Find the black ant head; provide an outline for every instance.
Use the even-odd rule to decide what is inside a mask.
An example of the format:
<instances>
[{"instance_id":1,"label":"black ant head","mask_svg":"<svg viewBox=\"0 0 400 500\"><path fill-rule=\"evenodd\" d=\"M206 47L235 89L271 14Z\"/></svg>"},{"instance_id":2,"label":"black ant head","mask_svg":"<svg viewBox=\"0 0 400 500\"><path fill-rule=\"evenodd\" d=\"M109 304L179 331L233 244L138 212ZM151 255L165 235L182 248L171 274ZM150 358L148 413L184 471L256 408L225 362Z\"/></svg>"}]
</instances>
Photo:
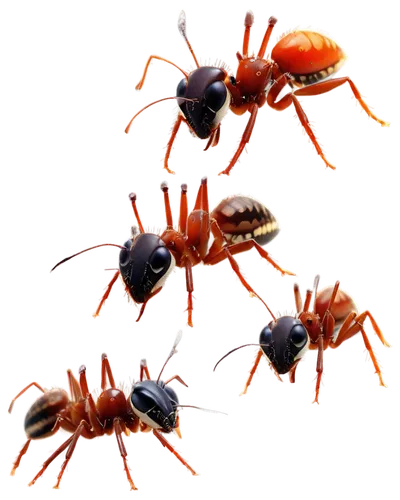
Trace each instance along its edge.
<instances>
[{"instance_id":1,"label":"black ant head","mask_svg":"<svg viewBox=\"0 0 400 500\"><path fill-rule=\"evenodd\" d=\"M275 369L278 374L283 374L288 372L295 362L303 356L307 350L309 343L309 337L306 329L300 320L290 316L283 316L270 323L261 331L259 340L261 348L268 359Z\"/></svg>"},{"instance_id":2,"label":"black ant head","mask_svg":"<svg viewBox=\"0 0 400 500\"><path fill-rule=\"evenodd\" d=\"M199 138L203 139L208 138L221 121L229 108L231 97L224 81L227 76L226 71L221 68L204 66L193 71L187 78L182 79L177 88L177 92L178 102L182 113L193 131ZM193 99L193 101L180 99L178 98Z\"/></svg>"},{"instance_id":3,"label":"black ant head","mask_svg":"<svg viewBox=\"0 0 400 500\"><path fill-rule=\"evenodd\" d=\"M178 398L175 392L171 387L167 386L162 382L158 382L151 380L143 380L145 381L135 383L129 400L133 411L140 419L144 423L155 429L160 429L167 433L171 432L178 426L177 415Z\"/></svg>"},{"instance_id":4,"label":"black ant head","mask_svg":"<svg viewBox=\"0 0 400 500\"><path fill-rule=\"evenodd\" d=\"M169 274L175 266L175 260L171 253L167 248L159 236L151 233L140 233L126 242L119 256L119 267L122 278L133 300L138 303L144 303L151 298L152 295L161 289Z\"/></svg>"}]
</instances>

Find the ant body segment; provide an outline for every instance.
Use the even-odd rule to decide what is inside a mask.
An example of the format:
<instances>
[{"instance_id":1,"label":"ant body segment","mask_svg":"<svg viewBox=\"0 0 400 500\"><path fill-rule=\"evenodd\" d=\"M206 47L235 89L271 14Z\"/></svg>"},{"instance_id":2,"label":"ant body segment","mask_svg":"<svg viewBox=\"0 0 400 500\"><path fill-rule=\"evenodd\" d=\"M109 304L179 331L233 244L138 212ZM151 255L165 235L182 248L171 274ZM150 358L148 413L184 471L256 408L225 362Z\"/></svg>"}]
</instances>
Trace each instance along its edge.
<instances>
[{"instance_id":1,"label":"ant body segment","mask_svg":"<svg viewBox=\"0 0 400 500\"><path fill-rule=\"evenodd\" d=\"M200 408L187 405L180 405L176 393L168 384L174 379L188 387L177 374L164 382L159 379L169 359L177 352L176 347L181 337L181 331L157 379L152 381L145 359L140 362L140 381L134 383L128 398L116 385L106 353L102 355L101 372L101 393L95 402L87 383L85 365L79 368L79 382L69 369L67 373L70 392L70 397L64 389L45 390L34 381L24 388L12 401L9 408L10 413L16 400L31 386L36 387L44 393L33 404L25 417L25 431L28 439L14 462L10 475L14 475L32 440L47 438L55 434L61 428L72 434L44 463L40 470L29 484L33 485L53 461L66 449L66 455L54 488L58 488L64 473L80 437L91 439L98 436L115 433L125 472L131 489L137 489L131 477L127 462L127 454L122 437L124 433L128 436L130 432L152 432L162 445L174 454L178 459L193 475L197 475L194 470L166 439L163 434L174 432L180 437L178 408L185 407ZM107 379L111 387L107 389Z\"/></svg>"},{"instance_id":2,"label":"ant body segment","mask_svg":"<svg viewBox=\"0 0 400 500\"><path fill-rule=\"evenodd\" d=\"M270 59L264 59L270 37L277 20L274 16L269 18L268 26L257 56L249 54L250 31L255 18L251 10L246 13L242 53L237 52L238 66L236 77L229 75L224 67L200 66L187 37L186 30L186 16L182 10L178 20L178 29L185 40L197 66L192 72L188 73L169 60L155 55L149 57L142 77L135 89L140 90L143 86L150 63L154 59L161 60L179 69L184 76L177 88L176 97L165 98L150 104L137 113L128 124L124 132L128 133L134 119L151 105L167 99L177 99L180 109L167 146L164 161L164 168L170 173L174 173L169 167L168 162L175 138L182 123L185 123L193 134L201 139L208 139L205 150L218 144L220 137L221 121L229 108L237 115L242 115L248 111L250 116L238 147L227 168L219 173L228 175L238 160L251 136L259 109L266 103L273 109L281 111L293 105L303 128L327 167L336 169L326 158L315 136L305 112L298 100L298 96L311 96L324 94L348 82L354 96L368 116L383 126L390 125L375 116L362 98L356 86L349 77L331 78L345 63L345 53L333 40L317 32L306 30L295 30L282 37L272 50ZM279 95L287 84L292 90L278 100Z\"/></svg>"},{"instance_id":3,"label":"ant body segment","mask_svg":"<svg viewBox=\"0 0 400 500\"><path fill-rule=\"evenodd\" d=\"M308 350L318 350L316 371L317 376L314 402L319 402L319 393L323 370L323 352L329 347L336 349L344 342L360 332L378 377L381 386L385 386L382 377L381 370L364 329L364 323L367 317L370 319L374 331L384 346L390 347L371 313L367 310L359 314L352 298L346 293L339 289L339 281L333 286L326 288L316 293L320 276L316 276L314 286L314 304L313 311L309 311L313 290L307 290L305 301L303 305L298 285L294 284L294 292L297 312L296 316L284 316L276 318L261 331L258 344L246 344L232 350L220 359L214 368L227 356L240 348L252 345L256 345L260 348L242 394L246 393L262 356L266 357L270 366L279 380L282 374L289 373L289 379L291 383L295 383L295 373L299 362Z\"/></svg>"},{"instance_id":4,"label":"ant body segment","mask_svg":"<svg viewBox=\"0 0 400 500\"><path fill-rule=\"evenodd\" d=\"M167 278L175 265L186 270L186 286L188 294L188 325L193 327L192 318L193 302L192 295L194 288L193 284L192 267L201 262L206 265L214 265L227 259L241 282L251 295L259 298L268 309L267 305L248 283L241 273L238 265L233 256L253 248L276 269L283 274L294 274L281 268L262 247L277 235L279 229L276 219L266 207L252 198L238 195L226 198L211 212L209 211L207 179L202 178L193 211L188 214L187 187L184 183L181 187L181 196L178 229L174 229L167 184L162 182L161 188L164 194L164 198L167 227L161 235L145 232L136 205L136 195L131 193L130 198L139 229L133 228L132 237L124 245L104 244L89 248L64 259L53 268L84 252L103 246L115 246L121 249L119 259L119 268L114 275L94 315L98 316L102 307L118 277L121 276L127 293L134 302L142 304L137 322L141 317L148 300L160 292ZM214 240L208 249L211 234Z\"/></svg>"}]
</instances>

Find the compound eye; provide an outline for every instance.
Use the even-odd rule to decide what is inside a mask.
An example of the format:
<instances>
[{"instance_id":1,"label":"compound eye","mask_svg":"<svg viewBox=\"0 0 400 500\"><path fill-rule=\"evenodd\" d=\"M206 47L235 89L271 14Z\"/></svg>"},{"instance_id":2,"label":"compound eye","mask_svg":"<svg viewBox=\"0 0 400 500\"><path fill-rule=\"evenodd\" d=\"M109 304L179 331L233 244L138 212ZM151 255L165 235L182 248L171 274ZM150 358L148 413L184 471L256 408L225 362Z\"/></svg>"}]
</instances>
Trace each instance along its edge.
<instances>
[{"instance_id":1,"label":"compound eye","mask_svg":"<svg viewBox=\"0 0 400 500\"><path fill-rule=\"evenodd\" d=\"M166 247L158 247L153 253L150 257L149 262L150 267L155 274L160 273L164 269L169 267L171 260L171 255L169 251Z\"/></svg>"},{"instance_id":2,"label":"compound eye","mask_svg":"<svg viewBox=\"0 0 400 500\"><path fill-rule=\"evenodd\" d=\"M132 244L132 240L129 240L125 242L124 245L125 248L120 251L119 258L119 262L121 266L124 266L128 264L130 257L130 249Z\"/></svg>"},{"instance_id":3,"label":"compound eye","mask_svg":"<svg viewBox=\"0 0 400 500\"><path fill-rule=\"evenodd\" d=\"M185 78L181 80L177 87L176 93L177 97L184 97L186 92L187 86L187 82L186 78Z\"/></svg>"},{"instance_id":4,"label":"compound eye","mask_svg":"<svg viewBox=\"0 0 400 500\"><path fill-rule=\"evenodd\" d=\"M272 333L271 328L272 324L271 322L268 326L264 327L260 334L260 344L265 344L269 345L272 344Z\"/></svg>"},{"instance_id":5,"label":"compound eye","mask_svg":"<svg viewBox=\"0 0 400 500\"><path fill-rule=\"evenodd\" d=\"M302 325L298 324L292 328L291 333L291 341L295 346L299 348L304 346L306 344L308 337L307 333L305 329Z\"/></svg>"},{"instance_id":6,"label":"compound eye","mask_svg":"<svg viewBox=\"0 0 400 500\"><path fill-rule=\"evenodd\" d=\"M227 89L225 84L221 81L216 81L207 87L204 96L207 107L216 112L222 108L226 101L227 93Z\"/></svg>"}]
</instances>

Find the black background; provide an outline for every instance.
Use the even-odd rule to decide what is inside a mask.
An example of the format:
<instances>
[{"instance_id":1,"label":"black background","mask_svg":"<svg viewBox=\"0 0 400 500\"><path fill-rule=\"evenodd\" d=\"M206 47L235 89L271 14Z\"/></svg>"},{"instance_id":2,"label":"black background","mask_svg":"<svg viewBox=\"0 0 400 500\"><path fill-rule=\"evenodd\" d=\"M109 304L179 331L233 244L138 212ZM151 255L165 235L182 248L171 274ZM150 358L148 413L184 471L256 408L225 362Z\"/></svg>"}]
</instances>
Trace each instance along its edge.
<instances>
[{"instance_id":1,"label":"black background","mask_svg":"<svg viewBox=\"0 0 400 500\"><path fill-rule=\"evenodd\" d=\"M182 302L183 284L180 275L168 285L168 295L152 308L153 319L134 329L128 327L126 308L113 298L113 310L93 329L87 329L87 303L95 303L93 281L103 277L95 272L95 262L102 262L102 256L83 258L71 273L58 274L56 282L37 281L38 271L45 271L67 248L79 246L80 239L119 239L119 225L125 214L114 201L133 181L145 196L146 221L158 222L158 195L152 192L151 152L160 149L159 129L170 124L166 105L137 124L136 138L120 138L120 120L127 117L127 102L143 103L142 96L127 98L127 79L135 79L135 56L144 54L144 47L168 47L170 57L184 53L176 47L176 33L168 33L166 16L175 16L175 5L168 8L127 9L115 15L99 8L88 17L75 13L65 25L59 18L56 26L48 27L46 35L60 45L50 69L54 81L48 80L50 115L41 146L45 152L35 187L35 241L38 252L28 300L21 302L21 316L25 317L24 330L15 336L15 351L5 359L7 376L2 385L1 400L5 400L25 374L48 374L50 383L63 384L64 359L89 359L89 372L94 375L95 343L113 343L113 358L121 361L122 373L135 372L137 351L152 350L156 367L160 351L168 350L167 328L176 327L175 302ZM382 458L393 426L398 374L393 368L393 393L376 393L374 378L367 375L367 365L359 369L359 345L347 345L344 353L329 355L329 411L304 412L304 400L311 397L311 386L300 382L296 392L283 393L269 378L257 386L257 401L231 401L231 385L238 382L239 370L247 365L247 355L236 356L232 369L225 369L222 377L209 377L208 362L228 344L238 343L241 335L256 333L256 319L264 319L254 304L239 305L239 289L219 273L201 273L201 335L185 348L184 374L193 375L193 399L215 399L219 407L233 408L233 426L218 418L185 418L185 428L194 437L185 443L185 452L209 474L209 481L187 482L150 442L129 443L137 449L137 477L144 480L145 495L224 495L248 489L255 492L281 482L279 478L294 475L288 494L300 483L309 486L354 472L362 465L387 469L392 465ZM295 262L298 270L309 270L315 262L334 279L338 271L344 271L346 288L361 288L361 302L372 304L385 313L385 324L396 334L394 300L397 290L398 264L395 258L398 231L396 201L399 133L395 128L391 137L377 137L375 128L351 119L352 108L339 97L331 97L327 105L313 105L313 112L320 112L321 134L329 136L329 149L345 160L345 177L320 177L320 164L311 153L303 153L304 138L295 135L295 121L273 121L269 115L257 133L257 160L241 171L240 183L249 185L249 192L259 191L261 181L273 204L289 217L289 240L281 242L281 262ZM298 14L312 15L315 25L329 21L353 41L353 70L361 72L361 86L398 119L399 109L393 72L393 53L397 51L396 38L390 26L394 13L387 10L378 16L348 5L345 10L314 7L281 8L281 22L294 25ZM99 442L95 450L83 450L80 465L73 467L73 481L66 481L65 496L104 493L119 495L119 458L112 455L110 442ZM216 47L218 54L229 54L239 43L239 8L203 4L193 8L192 39L201 40L202 56L209 47ZM269 292L277 304L286 300L286 282L273 280L254 256L249 258L249 277ZM199 146L177 146L177 166L184 165L187 175L199 176L204 163L200 159ZM15 454L15 429L2 417L1 471L8 469L8 457ZM0 486L17 498L23 495L22 481L2 482ZM152 94L167 86L171 73L154 74ZM209 167L223 166L223 146L208 156ZM226 146L240 130L237 120L224 136ZM32 496L47 496L47 482L43 480ZM394 367L396 353L388 353L384 359L386 368Z\"/></svg>"}]
</instances>

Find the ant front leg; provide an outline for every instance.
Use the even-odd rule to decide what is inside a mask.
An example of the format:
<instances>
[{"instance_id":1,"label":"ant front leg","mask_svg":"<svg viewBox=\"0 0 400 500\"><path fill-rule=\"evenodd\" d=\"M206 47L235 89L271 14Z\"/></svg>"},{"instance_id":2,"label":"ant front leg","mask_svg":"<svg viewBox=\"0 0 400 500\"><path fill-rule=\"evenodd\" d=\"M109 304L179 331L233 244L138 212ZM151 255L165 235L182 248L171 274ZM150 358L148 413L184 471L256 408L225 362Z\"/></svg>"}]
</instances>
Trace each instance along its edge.
<instances>
[{"instance_id":1,"label":"ant front leg","mask_svg":"<svg viewBox=\"0 0 400 500\"><path fill-rule=\"evenodd\" d=\"M188 79L188 75L181 65L172 59L168 57L163 56L159 54L154 54L154 53L147 56L146 60L142 67L142 71L140 73L140 79L131 86L138 90L142 90L146 87L151 68L154 63L157 62L161 64L166 64L169 66L182 76Z\"/></svg>"},{"instance_id":2,"label":"ant front leg","mask_svg":"<svg viewBox=\"0 0 400 500\"><path fill-rule=\"evenodd\" d=\"M224 174L229 175L231 170L234 166L238 160L243 150L250 139L255 123L259 107L255 102L249 107L250 117L242 137L238 148L236 152L230 162L227 168L219 173L219 175Z\"/></svg>"},{"instance_id":3,"label":"ant front leg","mask_svg":"<svg viewBox=\"0 0 400 500\"><path fill-rule=\"evenodd\" d=\"M257 368L262 356L262 350L260 349L258 353L245 385L244 389L243 390L240 394L241 395L239 396L244 395L247 393L247 390L251 383L254 375L257 369Z\"/></svg>"},{"instance_id":4,"label":"ant front leg","mask_svg":"<svg viewBox=\"0 0 400 500\"><path fill-rule=\"evenodd\" d=\"M113 286L117 280L119 275L120 275L120 271L118 269L114 275L112 279L108 285L106 290L94 314L93 313L93 317L98 317L100 313L101 309L108 297L110 293Z\"/></svg>"},{"instance_id":5,"label":"ant front leg","mask_svg":"<svg viewBox=\"0 0 400 500\"><path fill-rule=\"evenodd\" d=\"M181 114L178 114L178 116L175 122L171 132L171 136L168 142L164 159L164 167L167 171L167 172L171 174L175 174L175 172L170 169L168 165L168 163L172 148L182 121L183 122L188 123L184 119Z\"/></svg>"},{"instance_id":6,"label":"ant front leg","mask_svg":"<svg viewBox=\"0 0 400 500\"><path fill-rule=\"evenodd\" d=\"M113 425L117 441L121 456L123 460L124 465L124 469L126 473L128 481L131 487L131 490L137 490L137 489L132 479L130 474L129 469L127 462L127 454L125 446L122 437L122 432L123 432L120 420L121 419L115 418L113 422Z\"/></svg>"},{"instance_id":7,"label":"ant front leg","mask_svg":"<svg viewBox=\"0 0 400 500\"><path fill-rule=\"evenodd\" d=\"M165 438L161 433L154 429L153 428L153 433L161 443L166 448L177 457L180 462L187 467L190 472L194 475L198 475L194 470L186 461L172 446Z\"/></svg>"},{"instance_id":8,"label":"ant front leg","mask_svg":"<svg viewBox=\"0 0 400 500\"><path fill-rule=\"evenodd\" d=\"M280 97L281 92L288 84L286 76L282 75L271 87L266 99L266 103L271 110L280 113L288 110L292 106L302 127L309 140L314 147L316 153L320 160L330 172L334 172L336 169L336 165L330 161L320 142L317 134L314 129L310 124L310 119L301 103L293 93L289 92Z\"/></svg>"},{"instance_id":9,"label":"ant front leg","mask_svg":"<svg viewBox=\"0 0 400 500\"><path fill-rule=\"evenodd\" d=\"M391 125L389 122L375 114L372 110L372 106L366 101L357 85L354 82L349 76L342 76L323 82L314 84L294 91L294 95L302 97L318 97L338 89L344 85L348 85L347 86L353 96L369 119L381 127L385 129L389 128Z\"/></svg>"}]
</instances>

